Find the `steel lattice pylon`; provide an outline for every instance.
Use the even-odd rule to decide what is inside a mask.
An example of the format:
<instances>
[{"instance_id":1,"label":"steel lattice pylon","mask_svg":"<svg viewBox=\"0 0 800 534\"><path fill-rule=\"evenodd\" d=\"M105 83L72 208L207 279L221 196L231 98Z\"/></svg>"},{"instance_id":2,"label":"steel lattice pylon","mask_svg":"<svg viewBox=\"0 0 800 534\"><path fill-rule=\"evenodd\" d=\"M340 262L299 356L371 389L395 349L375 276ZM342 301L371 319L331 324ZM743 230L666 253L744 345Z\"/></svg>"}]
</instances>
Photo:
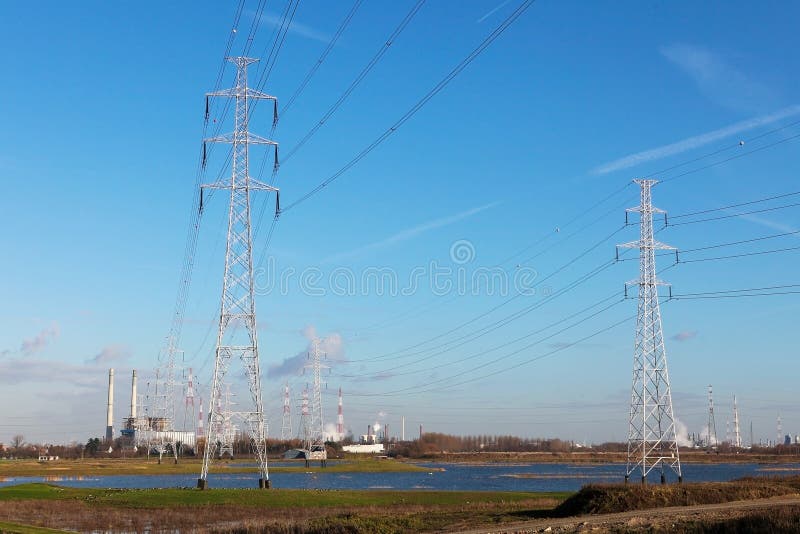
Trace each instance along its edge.
<instances>
[{"instance_id":1,"label":"steel lattice pylon","mask_svg":"<svg viewBox=\"0 0 800 534\"><path fill-rule=\"evenodd\" d=\"M282 423L281 438L284 441L290 440L292 436L292 423L291 416L290 393L289 383L286 381L284 392L284 399Z\"/></svg>"},{"instance_id":2,"label":"steel lattice pylon","mask_svg":"<svg viewBox=\"0 0 800 534\"><path fill-rule=\"evenodd\" d=\"M230 198L226 254L214 372L209 402L208 435L198 487L206 488L209 466L219 442L223 442L219 433L225 425L219 409L225 377L232 360L241 361L249 386L250 402L241 402L243 410L231 414L243 421L258 459L260 476L259 487L269 487L266 447L266 432L261 390L254 293L250 192L256 190L278 192L276 188L251 178L249 174L249 145L267 145L275 147L275 165L277 169L277 143L249 133L249 101L263 99L274 101L274 123L277 119L277 99L247 86L247 66L258 59L243 57L227 58L237 67L235 88L209 93L207 97L235 98L234 133L208 138L204 142L232 144L232 171L229 183L219 182L202 186L200 206L202 210L202 189L222 189L230 191ZM208 102L206 108L206 121L208 117Z\"/></svg>"},{"instance_id":3,"label":"steel lattice pylon","mask_svg":"<svg viewBox=\"0 0 800 534\"><path fill-rule=\"evenodd\" d=\"M653 207L651 201L651 189L657 180L640 179L633 181L641 187L640 205L627 211L640 213L640 240L620 245L625 248L638 248L640 253L640 278L628 284L638 285L638 310L634 352L634 359L629 426L627 465L625 478L626 482L634 472L640 472L642 483L646 482L647 475L655 468L661 468L661 483L665 482L665 468L670 467L682 482L682 478L663 334L658 295L658 286L665 284L656 278L655 251L673 248L654 240L653 223L653 214L664 212Z\"/></svg>"},{"instance_id":4,"label":"steel lattice pylon","mask_svg":"<svg viewBox=\"0 0 800 534\"><path fill-rule=\"evenodd\" d=\"M321 372L322 368L327 366L322 365L321 360L322 354L320 348L320 342L318 338L312 339L312 345L310 357L312 361L310 366L313 373L313 386L311 402L311 419L310 424L311 430L307 445L308 454L307 459L312 460L319 460L324 467L327 458L324 435L324 425L322 411L322 404L321 389L322 385Z\"/></svg>"}]
</instances>

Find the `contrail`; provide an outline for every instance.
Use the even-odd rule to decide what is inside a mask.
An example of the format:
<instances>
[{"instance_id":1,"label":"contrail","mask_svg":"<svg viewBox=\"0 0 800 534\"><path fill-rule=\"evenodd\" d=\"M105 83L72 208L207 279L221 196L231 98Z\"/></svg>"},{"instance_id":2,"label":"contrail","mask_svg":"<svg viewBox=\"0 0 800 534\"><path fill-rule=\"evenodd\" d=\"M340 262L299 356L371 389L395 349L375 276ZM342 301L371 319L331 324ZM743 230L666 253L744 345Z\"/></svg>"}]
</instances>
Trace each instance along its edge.
<instances>
[{"instance_id":1,"label":"contrail","mask_svg":"<svg viewBox=\"0 0 800 534\"><path fill-rule=\"evenodd\" d=\"M322 263L336 262L355 257L372 250L386 247L396 243L406 241L431 230L450 225L467 218L499 205L499 200L491 203L473 208L456 214L429 221L396 233L382 240L368 244L351 251L334 254L322 260Z\"/></svg>"},{"instance_id":2,"label":"contrail","mask_svg":"<svg viewBox=\"0 0 800 534\"><path fill-rule=\"evenodd\" d=\"M624 157L599 166L592 169L591 174L602 175L616 171L633 167L648 162L692 150L739 133L773 123L794 115L800 114L800 105L795 105L770 114L739 122L730 126L692 137L670 144L636 153Z\"/></svg>"},{"instance_id":3,"label":"contrail","mask_svg":"<svg viewBox=\"0 0 800 534\"><path fill-rule=\"evenodd\" d=\"M479 18L476 22L478 24L482 23L482 22L502 8L509 3L510 0L506 0L491 10L483 16Z\"/></svg>"}]
</instances>

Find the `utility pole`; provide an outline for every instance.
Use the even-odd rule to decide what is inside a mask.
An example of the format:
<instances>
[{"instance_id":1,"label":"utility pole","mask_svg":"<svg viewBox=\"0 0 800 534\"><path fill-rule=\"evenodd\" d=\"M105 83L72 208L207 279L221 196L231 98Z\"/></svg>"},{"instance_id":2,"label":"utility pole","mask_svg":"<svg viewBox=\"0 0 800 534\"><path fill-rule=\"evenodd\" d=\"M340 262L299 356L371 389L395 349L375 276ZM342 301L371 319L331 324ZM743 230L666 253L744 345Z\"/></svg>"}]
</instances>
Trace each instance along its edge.
<instances>
[{"instance_id":1,"label":"utility pole","mask_svg":"<svg viewBox=\"0 0 800 534\"><path fill-rule=\"evenodd\" d=\"M277 143L249 132L249 105L252 100L272 100L274 104L273 125L277 120L277 99L247 86L247 66L259 60L246 57L226 58L236 66L236 83L234 88L206 94L206 117L208 121L208 97L235 98L234 132L204 140L203 161L205 165L206 142L232 144L232 169L229 183L222 180L201 186L200 209L203 210L203 190L208 189L220 189L230 191L226 253L213 379L210 394L209 432L198 487L204 489L208 487L207 475L219 439L210 432L218 428L221 415L217 409L225 377L233 360L240 360L249 384L250 399L246 409L236 414L245 424L258 460L259 488L270 488L266 448L266 432L261 387L254 292L250 191L278 191L273 187L251 178L249 172L249 145L275 146L275 167L277 168Z\"/></svg>"},{"instance_id":2,"label":"utility pole","mask_svg":"<svg viewBox=\"0 0 800 534\"><path fill-rule=\"evenodd\" d=\"M707 452L711 452L716 447L717 441L714 412L712 390L712 385L708 385L708 396L709 408L707 430L707 437L706 448Z\"/></svg>"},{"instance_id":3,"label":"utility pole","mask_svg":"<svg viewBox=\"0 0 800 534\"><path fill-rule=\"evenodd\" d=\"M284 441L291 439L292 431L291 411L290 400L290 391L288 381L285 383L284 394L283 417L282 421L281 438Z\"/></svg>"},{"instance_id":4,"label":"utility pole","mask_svg":"<svg viewBox=\"0 0 800 534\"><path fill-rule=\"evenodd\" d=\"M734 396L734 444L737 449L742 447L741 439L739 418L737 400L735 394Z\"/></svg>"},{"instance_id":5,"label":"utility pole","mask_svg":"<svg viewBox=\"0 0 800 534\"><path fill-rule=\"evenodd\" d=\"M658 287L666 284L656 278L655 251L674 248L654 240L653 213L665 213L651 205L651 189L658 181L647 179L634 180L640 187L640 203L638 207L626 210L626 220L628 212L638 212L640 216L640 239L620 246L624 248L639 248L640 278L628 284L638 286L638 310L634 349L634 357L629 426L627 464L625 477L626 483L634 472L640 473L642 484L646 483L647 475L656 467L661 471L661 483L666 483L666 467L670 468L682 482L682 477L674 418L659 302Z\"/></svg>"}]
</instances>

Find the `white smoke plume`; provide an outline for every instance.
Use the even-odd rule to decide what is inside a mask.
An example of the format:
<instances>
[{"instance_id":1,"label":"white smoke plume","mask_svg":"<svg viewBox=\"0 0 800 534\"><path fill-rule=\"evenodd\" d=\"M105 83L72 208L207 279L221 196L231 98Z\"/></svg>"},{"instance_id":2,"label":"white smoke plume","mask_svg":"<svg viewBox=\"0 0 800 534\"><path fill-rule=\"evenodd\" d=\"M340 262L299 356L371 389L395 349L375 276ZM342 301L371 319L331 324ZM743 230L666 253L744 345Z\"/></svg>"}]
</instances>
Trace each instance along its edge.
<instances>
[{"instance_id":1,"label":"white smoke plume","mask_svg":"<svg viewBox=\"0 0 800 534\"><path fill-rule=\"evenodd\" d=\"M679 447L690 447L694 445L689 435L687 426L675 417L675 428L676 440Z\"/></svg>"},{"instance_id":2,"label":"white smoke plume","mask_svg":"<svg viewBox=\"0 0 800 534\"><path fill-rule=\"evenodd\" d=\"M306 349L299 352L294 356L286 358L281 362L270 366L267 374L268 378L278 378L291 375L296 375L301 371L308 361L308 354L312 348L312 343L315 338L319 338L321 351L324 355L326 359L326 365L330 365L334 363L346 361L343 339L339 333L333 333L324 337L319 337L315 326L309 325L303 329L301 333L308 341Z\"/></svg>"},{"instance_id":3,"label":"white smoke plume","mask_svg":"<svg viewBox=\"0 0 800 534\"><path fill-rule=\"evenodd\" d=\"M44 328L35 336L33 338L25 339L22 343L20 350L21 353L26 356L30 356L39 352L43 349L60 335L60 327L58 323L54 322L49 326Z\"/></svg>"}]
</instances>

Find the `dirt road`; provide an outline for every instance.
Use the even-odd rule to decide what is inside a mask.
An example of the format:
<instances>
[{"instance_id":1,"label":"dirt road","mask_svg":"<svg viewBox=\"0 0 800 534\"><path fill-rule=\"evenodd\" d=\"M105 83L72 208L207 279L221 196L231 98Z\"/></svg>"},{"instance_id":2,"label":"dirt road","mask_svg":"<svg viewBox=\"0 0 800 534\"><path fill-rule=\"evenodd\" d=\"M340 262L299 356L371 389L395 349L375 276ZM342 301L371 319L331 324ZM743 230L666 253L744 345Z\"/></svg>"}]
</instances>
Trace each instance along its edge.
<instances>
[{"instance_id":1,"label":"dirt road","mask_svg":"<svg viewBox=\"0 0 800 534\"><path fill-rule=\"evenodd\" d=\"M591 515L554 519L540 519L491 527L446 531L451 533L472 534L515 534L545 532L579 532L590 531L601 532L607 529L625 527L642 527L653 526L668 527L674 523L690 520L709 520L730 518L752 512L773 510L781 507L800 506L800 494L788 497L784 496L773 498L705 505L660 508L610 514Z\"/></svg>"}]
</instances>

